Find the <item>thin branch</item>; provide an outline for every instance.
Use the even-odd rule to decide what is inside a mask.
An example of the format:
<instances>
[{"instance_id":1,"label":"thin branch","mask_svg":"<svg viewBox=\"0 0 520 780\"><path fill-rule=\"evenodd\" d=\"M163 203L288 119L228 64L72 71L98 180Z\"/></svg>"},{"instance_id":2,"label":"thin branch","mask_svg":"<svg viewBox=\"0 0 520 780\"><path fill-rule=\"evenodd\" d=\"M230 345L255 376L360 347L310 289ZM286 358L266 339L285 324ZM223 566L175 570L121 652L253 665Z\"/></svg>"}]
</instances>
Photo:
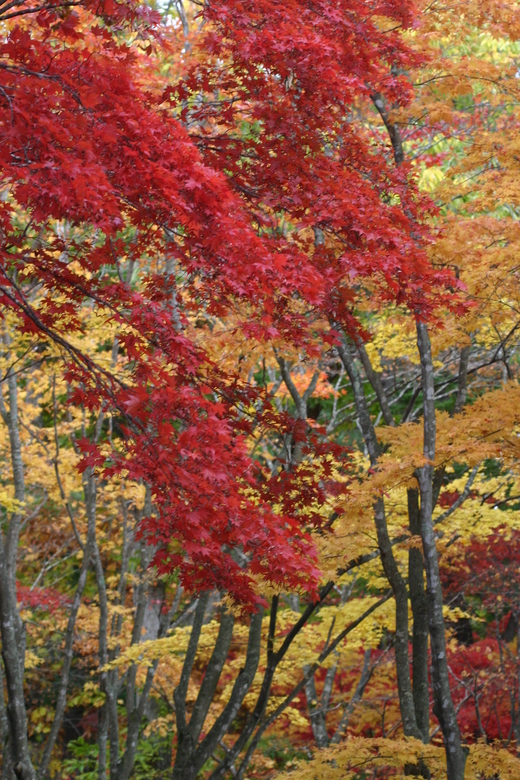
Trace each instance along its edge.
<instances>
[{"instance_id":1,"label":"thin branch","mask_svg":"<svg viewBox=\"0 0 520 780\"><path fill-rule=\"evenodd\" d=\"M472 486L480 468L480 464L477 464L472 470L469 476L463 491L453 504L443 513L434 520L434 525L436 525L443 522L461 506L467 498L471 490Z\"/></svg>"}]
</instances>

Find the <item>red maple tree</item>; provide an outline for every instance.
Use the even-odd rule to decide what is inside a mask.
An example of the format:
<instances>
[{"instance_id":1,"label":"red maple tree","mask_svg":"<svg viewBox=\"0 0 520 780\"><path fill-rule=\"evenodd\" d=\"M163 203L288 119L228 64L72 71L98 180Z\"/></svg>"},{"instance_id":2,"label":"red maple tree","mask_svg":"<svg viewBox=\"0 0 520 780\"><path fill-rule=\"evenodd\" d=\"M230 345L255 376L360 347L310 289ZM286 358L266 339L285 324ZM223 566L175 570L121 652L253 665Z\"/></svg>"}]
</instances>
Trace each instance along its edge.
<instances>
[{"instance_id":1,"label":"red maple tree","mask_svg":"<svg viewBox=\"0 0 520 780\"><path fill-rule=\"evenodd\" d=\"M249 333L261 339L281 335L297 344L308 340L307 320L292 307L294 297L347 329L357 327L349 310L355 279L375 278L382 297L400 300L427 314L434 288L446 281L430 269L411 235L411 224L424 204L410 193L406 167L394 170L347 117L355 103L382 89L396 103L407 100L409 85L399 73L411 56L396 33L379 35L374 14L391 16L401 25L410 25L412 5L380 3L378 8L342 3L332 9L329 3L216 2L204 10L209 30L203 42L207 57L191 66L187 77L158 97L139 82L137 55L120 38L137 33L148 47L162 45L156 16L131 3L87 2L33 12L26 3L17 4L17 18L2 46L2 76L0 157L5 189L1 209L1 293L3 305L19 314L25 330L56 343L69 365L70 401L94 409L112 407L122 416L126 451L109 462L84 440L85 465L111 471L122 468L151 485L158 515L147 519L142 530L160 548L155 560L162 570L178 567L188 585L226 587L241 601L255 600L247 571L259 571L276 583L313 588L318 576L309 539L291 512L278 516L265 501L254 507L244 497L243 486L257 483L259 475L242 442L250 424L238 411L240 404L262 403L234 377L224 375L173 319L170 306L172 279L148 275L134 288L121 276L121 257L131 264L156 254L169 255L188 276L186 290L207 312L223 314L236 300L247 301L254 312L247 325ZM120 346L133 361L133 372L124 383L73 346L68 335L83 328L78 313L86 299L121 325ZM249 557L249 568L239 566L229 553L240 545ZM328 249L315 240L311 227L334 236ZM260 131L240 136L237 127L247 117ZM276 229L281 214L295 226L289 237ZM74 226L72 239L53 228L58 220ZM217 89L221 99L205 101L204 95ZM37 305L30 298L33 289L40 290ZM20 227L20 210L27 214L27 223Z\"/></svg>"}]
</instances>

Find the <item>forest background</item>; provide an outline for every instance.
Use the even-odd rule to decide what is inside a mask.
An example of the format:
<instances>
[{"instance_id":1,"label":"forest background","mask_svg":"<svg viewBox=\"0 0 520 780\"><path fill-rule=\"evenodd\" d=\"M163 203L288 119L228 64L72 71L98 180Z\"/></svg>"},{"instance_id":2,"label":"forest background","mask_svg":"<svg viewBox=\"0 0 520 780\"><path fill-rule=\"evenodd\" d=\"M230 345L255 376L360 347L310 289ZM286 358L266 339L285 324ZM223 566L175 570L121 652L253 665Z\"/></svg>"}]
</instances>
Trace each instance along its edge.
<instances>
[{"instance_id":1,"label":"forest background","mask_svg":"<svg viewBox=\"0 0 520 780\"><path fill-rule=\"evenodd\" d=\"M210 2L0 1L0 298L0 451L1 778L84 780L233 778L366 779L412 776L453 779L520 778L520 487L519 290L520 8L516 1L214 0Z\"/></svg>"}]
</instances>

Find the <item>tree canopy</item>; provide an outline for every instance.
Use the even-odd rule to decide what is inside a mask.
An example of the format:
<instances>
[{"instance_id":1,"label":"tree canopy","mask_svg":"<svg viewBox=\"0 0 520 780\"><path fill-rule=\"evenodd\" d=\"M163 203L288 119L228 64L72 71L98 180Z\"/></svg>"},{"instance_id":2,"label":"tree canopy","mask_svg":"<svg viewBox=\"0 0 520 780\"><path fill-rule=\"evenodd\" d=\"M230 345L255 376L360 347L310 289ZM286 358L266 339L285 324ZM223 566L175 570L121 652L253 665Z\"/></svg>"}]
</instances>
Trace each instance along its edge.
<instances>
[{"instance_id":1,"label":"tree canopy","mask_svg":"<svg viewBox=\"0 0 520 780\"><path fill-rule=\"evenodd\" d=\"M0 730L1 780L77 780L276 778L361 780L404 777L514 780L520 776L520 527L519 244L520 10L516 2L381 0L231 0L148 2L138 0L0 1L0 301Z\"/></svg>"}]
</instances>

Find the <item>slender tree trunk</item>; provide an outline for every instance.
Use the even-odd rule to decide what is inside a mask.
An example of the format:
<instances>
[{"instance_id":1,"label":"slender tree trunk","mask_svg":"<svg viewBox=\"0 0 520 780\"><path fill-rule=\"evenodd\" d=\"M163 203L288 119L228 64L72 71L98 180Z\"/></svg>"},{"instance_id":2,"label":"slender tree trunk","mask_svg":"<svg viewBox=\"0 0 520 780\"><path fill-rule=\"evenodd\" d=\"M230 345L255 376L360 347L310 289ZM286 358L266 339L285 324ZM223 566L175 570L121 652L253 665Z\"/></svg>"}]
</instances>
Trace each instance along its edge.
<instances>
[{"instance_id":1,"label":"slender tree trunk","mask_svg":"<svg viewBox=\"0 0 520 780\"><path fill-rule=\"evenodd\" d=\"M329 746L329 737L327 729L326 720L327 710L337 669L337 664L333 664L326 672L322 695L318 701L315 680L315 674L310 672L310 665L304 666L304 674L310 676L305 685L305 691L311 726L315 742L318 748L323 748Z\"/></svg>"},{"instance_id":2,"label":"slender tree trunk","mask_svg":"<svg viewBox=\"0 0 520 780\"><path fill-rule=\"evenodd\" d=\"M260 610L251 617L251 622L248 643L244 665L235 681L228 703L196 750L194 766L195 777L202 767L211 756L237 716L244 699L254 680L258 666L260 655L263 611ZM245 728L235 743L232 753L211 775L212 780L223 777L238 755L243 746L241 738L246 730ZM183 776L174 774L172 780L189 780ZM248 730L245 742L249 739L250 734ZM261 698L262 690L258 698Z\"/></svg>"},{"instance_id":3,"label":"slender tree trunk","mask_svg":"<svg viewBox=\"0 0 520 780\"><path fill-rule=\"evenodd\" d=\"M157 659L148 669L144 684L139 696L135 695L135 667L129 670L133 672L132 676L127 678L127 721L128 725L123 755L119 759L117 770L118 780L129 780L133 771L137 751L139 732L159 662ZM179 587L171 607L167 615L160 615L158 628L151 639L164 637L171 623L172 618L178 607L182 595L183 589ZM137 607L134 625L134 644L139 642L141 630L144 622L139 616L143 612ZM148 554L152 548L143 549L142 563L144 576L148 560ZM141 596L142 601L146 601L147 590ZM129 684L130 680L132 684L131 697L129 697ZM122 681L117 683L119 689ZM138 632L136 628L136 622L139 628Z\"/></svg>"},{"instance_id":4,"label":"slender tree trunk","mask_svg":"<svg viewBox=\"0 0 520 780\"><path fill-rule=\"evenodd\" d=\"M434 712L440 723L444 739L447 759L448 780L463 780L467 753L462 744L454 705L451 694L446 651L445 630L443 611L443 597L440 577L438 555L434 534L433 519L433 486L436 437L436 423L433 366L428 328L425 323L417 322L417 340L421 363L423 392L424 430L424 455L428 463L417 471L420 495L420 531L422 539L427 583L426 592L431 642L431 656L434 702Z\"/></svg>"},{"instance_id":5,"label":"slender tree trunk","mask_svg":"<svg viewBox=\"0 0 520 780\"><path fill-rule=\"evenodd\" d=\"M100 710L98 718L98 734L97 738L98 748L98 780L106 780L107 775L108 731L108 716L106 702L105 703Z\"/></svg>"},{"instance_id":6,"label":"slender tree trunk","mask_svg":"<svg viewBox=\"0 0 520 780\"><path fill-rule=\"evenodd\" d=\"M73 602L70 611L66 630L63 655L64 655L52 726L46 742L43 755L38 768L38 778L43 778L46 774L54 746L61 727L65 710L70 671L74 654L73 648L76 620L86 582L93 545L95 530L90 522L87 540L84 550L82 563Z\"/></svg>"},{"instance_id":7,"label":"slender tree trunk","mask_svg":"<svg viewBox=\"0 0 520 780\"><path fill-rule=\"evenodd\" d=\"M117 692L113 683L113 677L110 672L102 670L109 661L108 646L108 602L104 571L95 533L97 492L96 479L92 469L88 466L83 475L83 481L88 522L89 527L94 529L91 558L96 579L99 604L99 651L100 687L105 696L105 701L103 707L103 718L98 736L99 742L100 759L99 766L100 778L102 772L107 773L104 767L106 760L106 740L107 734L110 759L110 774L111 780L117 780L117 769L119 757L119 726L117 708Z\"/></svg>"},{"instance_id":8,"label":"slender tree trunk","mask_svg":"<svg viewBox=\"0 0 520 780\"><path fill-rule=\"evenodd\" d=\"M25 633L17 606L16 573L18 546L22 518L21 511L15 511L11 517L5 535L0 528L0 630L7 695L8 748L15 777L21 780L36 780L36 773L30 757L27 728L27 719L24 694L24 677ZM25 500L25 480L18 420L18 400L16 376L9 370L7 380L9 409L6 409L0 385L0 412L9 432L12 471L15 491L15 500L22 505ZM4 343L8 344L8 336L4 334Z\"/></svg>"},{"instance_id":9,"label":"slender tree trunk","mask_svg":"<svg viewBox=\"0 0 520 780\"><path fill-rule=\"evenodd\" d=\"M396 623L395 640L395 654L399 701L405 735L421 739L422 735L417 724L409 665L408 593L406 584L401 575L394 557L386 520L384 500L380 498L374 503L374 517L378 542L383 569L394 594ZM355 363L348 343L344 342L336 348L348 375L352 386L360 425L372 466L376 466L379 456L379 446L364 393L362 381Z\"/></svg>"},{"instance_id":10,"label":"slender tree trunk","mask_svg":"<svg viewBox=\"0 0 520 780\"><path fill-rule=\"evenodd\" d=\"M307 682L323 664L325 659L334 652L347 635L359 625L371 614L391 597L390 591L366 610L364 614L351 623L336 636L325 648L320 654L316 662L312 664L307 673L273 712L266 716L265 712L257 724L255 732L253 736L249 733L246 741L250 739L245 755L236 772L236 780L243 780L244 774L263 734L295 699L304 688ZM243 742L239 751L235 752L235 745L226 758L212 774L208 780L218 780L224 776L232 761L236 760L240 751L244 746ZM284 642L277 654L277 663L285 656L282 650Z\"/></svg>"},{"instance_id":11,"label":"slender tree trunk","mask_svg":"<svg viewBox=\"0 0 520 780\"><path fill-rule=\"evenodd\" d=\"M460 355L459 370L457 394L453 412L455 414L461 412L466 403L467 395L467 380L469 359L471 347L472 346L468 345L461 349Z\"/></svg>"},{"instance_id":12,"label":"slender tree trunk","mask_svg":"<svg viewBox=\"0 0 520 780\"><path fill-rule=\"evenodd\" d=\"M413 653L412 657L413 681L413 695L417 724L425 743L429 743L429 704L428 645L429 638L428 611L425 591L423 557L422 550L412 546L409 551L409 587L413 618ZM418 490L414 489L408 489L408 510L410 531L413 536L420 536Z\"/></svg>"},{"instance_id":13,"label":"slender tree trunk","mask_svg":"<svg viewBox=\"0 0 520 780\"><path fill-rule=\"evenodd\" d=\"M222 612L218 636L201 685L189 722L186 724L185 707L185 701L181 701L179 695L176 700L176 712L182 705L182 711L177 719L178 726L178 735L177 751L174 769L174 777L178 776L190 780L196 777L198 762L196 757L198 741L217 686L229 652L233 633L234 617L230 612ZM181 723L182 733L179 729Z\"/></svg>"},{"instance_id":14,"label":"slender tree trunk","mask_svg":"<svg viewBox=\"0 0 520 780\"><path fill-rule=\"evenodd\" d=\"M192 780L195 776L193 762L193 756L196 745L189 730L186 715L186 700L189 683L198 647L206 609L209 599L209 591L201 594L195 613L191 633L179 683L174 692L174 698L177 734L177 744L175 762L172 776L173 780Z\"/></svg>"},{"instance_id":15,"label":"slender tree trunk","mask_svg":"<svg viewBox=\"0 0 520 780\"><path fill-rule=\"evenodd\" d=\"M396 425L392 414L387 396L383 386L380 374L373 369L371 362L364 345L362 341L358 339L357 346L357 350L363 364L367 378L376 394L384 421L387 425L392 426Z\"/></svg>"},{"instance_id":16,"label":"slender tree trunk","mask_svg":"<svg viewBox=\"0 0 520 780\"><path fill-rule=\"evenodd\" d=\"M191 716L189 724L189 730L193 741L196 746L199 738L222 672L229 653L233 634L234 622L234 617L232 613L225 611L221 614L219 631L213 651L207 666Z\"/></svg>"},{"instance_id":17,"label":"slender tree trunk","mask_svg":"<svg viewBox=\"0 0 520 780\"><path fill-rule=\"evenodd\" d=\"M435 393L433 367L430 340L426 323L416 320L417 343L420 356L423 398L424 455L428 463L416 472L419 485L420 503L419 526L423 545L424 563L426 571L426 595L431 643L432 675L434 699L434 714L438 717L444 737L447 761L448 780L463 780L467 753L462 744L450 688L446 652L442 589L440 580L438 556L433 527L433 510L435 505L434 488L434 468L436 437ZM383 98L380 93L374 93L371 97L387 129L392 145L396 166L404 162L404 150L398 126L392 123ZM458 392L456 404L462 408L466 395L468 351L462 353Z\"/></svg>"},{"instance_id":18,"label":"slender tree trunk","mask_svg":"<svg viewBox=\"0 0 520 780\"><path fill-rule=\"evenodd\" d=\"M15 780L11 751L9 744L9 724L5 705L4 690L4 682L3 665L0 660L0 745L1 751L0 756L2 763L2 769L0 776L0 780Z\"/></svg>"},{"instance_id":19,"label":"slender tree trunk","mask_svg":"<svg viewBox=\"0 0 520 780\"><path fill-rule=\"evenodd\" d=\"M0 624L2 644L2 657L4 665L7 691L7 703L6 710L9 729L8 743L11 755L12 766L16 777L20 780L35 780L36 774L30 758L27 730L27 719L24 695L24 672L22 659L19 649L19 635L17 631L18 615L16 599L16 589L9 576L6 549L4 538L0 534Z\"/></svg>"}]
</instances>

